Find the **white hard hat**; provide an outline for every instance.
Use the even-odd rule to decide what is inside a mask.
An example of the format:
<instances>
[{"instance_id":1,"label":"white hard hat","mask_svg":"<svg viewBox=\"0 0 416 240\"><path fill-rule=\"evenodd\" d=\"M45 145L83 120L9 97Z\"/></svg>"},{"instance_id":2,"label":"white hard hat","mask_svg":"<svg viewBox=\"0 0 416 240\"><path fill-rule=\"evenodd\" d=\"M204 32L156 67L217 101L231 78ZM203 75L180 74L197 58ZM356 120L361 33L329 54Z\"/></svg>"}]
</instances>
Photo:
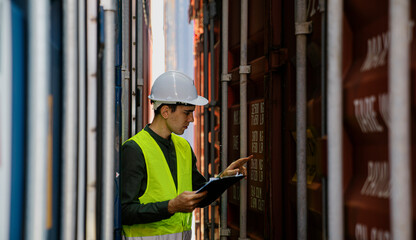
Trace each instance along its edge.
<instances>
[{"instance_id":1,"label":"white hard hat","mask_svg":"<svg viewBox=\"0 0 416 240\"><path fill-rule=\"evenodd\" d=\"M147 97L156 102L169 104L182 103L186 104L202 106L207 104L208 100L202 96L198 96L197 91L195 87L192 79L186 75L180 72L176 71L167 71L159 76L154 82L151 90L151 94Z\"/></svg>"}]
</instances>

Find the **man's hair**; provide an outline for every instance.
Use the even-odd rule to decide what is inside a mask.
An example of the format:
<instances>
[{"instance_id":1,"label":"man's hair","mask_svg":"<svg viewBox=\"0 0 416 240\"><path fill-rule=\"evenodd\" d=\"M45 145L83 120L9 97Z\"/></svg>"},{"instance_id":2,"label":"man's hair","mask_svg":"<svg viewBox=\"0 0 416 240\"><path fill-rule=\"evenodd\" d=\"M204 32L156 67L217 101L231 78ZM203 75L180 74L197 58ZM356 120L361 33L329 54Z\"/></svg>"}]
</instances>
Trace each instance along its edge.
<instances>
[{"instance_id":1,"label":"man's hair","mask_svg":"<svg viewBox=\"0 0 416 240\"><path fill-rule=\"evenodd\" d=\"M176 111L176 107L180 105L183 106L194 106L192 105L179 102L178 102L174 104L168 104L162 103L155 111L154 109L154 114L155 116L159 114L160 114L160 109L164 106L166 105L167 106L171 109L172 112L175 112ZM151 101L152 105L154 102L155 101Z\"/></svg>"},{"instance_id":2,"label":"man's hair","mask_svg":"<svg viewBox=\"0 0 416 240\"><path fill-rule=\"evenodd\" d=\"M155 111L154 109L154 114L155 116L161 113L160 112L160 111L163 106L167 106L172 110L170 111L175 112L176 110L177 105L175 104L161 104Z\"/></svg>"}]
</instances>

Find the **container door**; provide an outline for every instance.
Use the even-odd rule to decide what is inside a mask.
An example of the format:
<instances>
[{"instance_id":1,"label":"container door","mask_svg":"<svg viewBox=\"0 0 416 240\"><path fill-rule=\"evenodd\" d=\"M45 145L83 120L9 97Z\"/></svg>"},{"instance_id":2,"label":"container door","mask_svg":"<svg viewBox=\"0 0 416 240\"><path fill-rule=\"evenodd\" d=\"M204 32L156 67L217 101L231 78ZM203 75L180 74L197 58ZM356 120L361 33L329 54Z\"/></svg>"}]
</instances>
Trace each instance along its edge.
<instances>
[{"instance_id":1,"label":"container door","mask_svg":"<svg viewBox=\"0 0 416 240\"><path fill-rule=\"evenodd\" d=\"M352 159L345 158L345 161L352 161L352 177L348 184L345 197L346 239L391 239L390 222L390 208L389 204L390 192L390 179L396 176L390 176L388 148L389 108L388 83L388 58L390 39L390 34L388 26L388 0L381 1L346 1L345 6L346 23L344 29L344 55L353 57L344 59L344 67L346 74L344 80L344 127L347 133L346 137L352 146L351 152ZM415 134L414 130L415 116L415 86L414 81L415 63L414 18L416 4L412 1L411 14L411 20L408 24L409 28L409 36L403 36L411 38L411 73L412 79L411 83L412 119L412 155L414 159L415 153ZM416 197L415 184L413 184L413 206L415 206ZM416 173L414 160L412 160L412 172ZM413 225L415 225L415 214L413 209ZM415 177L413 173L411 182L415 182Z\"/></svg>"}]
</instances>

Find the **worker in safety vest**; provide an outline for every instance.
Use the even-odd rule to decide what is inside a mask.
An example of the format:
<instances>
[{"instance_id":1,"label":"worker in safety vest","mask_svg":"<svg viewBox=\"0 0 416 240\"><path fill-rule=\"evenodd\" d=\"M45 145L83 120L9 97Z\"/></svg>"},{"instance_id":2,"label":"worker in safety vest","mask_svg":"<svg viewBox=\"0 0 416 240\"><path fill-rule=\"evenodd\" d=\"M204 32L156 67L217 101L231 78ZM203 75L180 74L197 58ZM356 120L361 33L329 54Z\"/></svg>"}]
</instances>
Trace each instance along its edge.
<instances>
[{"instance_id":1,"label":"worker in safety vest","mask_svg":"<svg viewBox=\"0 0 416 240\"><path fill-rule=\"evenodd\" d=\"M141 239L191 239L192 212L200 201L206 196L206 192L199 193L195 192L207 181L196 168L196 157L189 143L184 138L177 136L184 133L190 122L194 121L193 114L196 105L201 106L208 104L207 99L198 95L192 79L182 73L175 71L168 71L157 78L153 84L149 98L152 102L155 115L153 121L137 134L125 142L122 147L121 168L121 194L123 238L136 240ZM234 175L238 172L246 174L246 169L243 165L253 156L242 158L234 162L221 173L221 177Z\"/></svg>"}]
</instances>

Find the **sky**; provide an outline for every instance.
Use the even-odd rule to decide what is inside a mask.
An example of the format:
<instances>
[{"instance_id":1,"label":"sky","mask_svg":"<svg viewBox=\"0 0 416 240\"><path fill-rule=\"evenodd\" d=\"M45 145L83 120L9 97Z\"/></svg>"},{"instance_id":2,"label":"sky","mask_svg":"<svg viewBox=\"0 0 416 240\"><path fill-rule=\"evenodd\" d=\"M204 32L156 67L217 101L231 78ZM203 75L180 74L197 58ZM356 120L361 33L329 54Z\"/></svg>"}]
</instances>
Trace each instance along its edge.
<instances>
[{"instance_id":1,"label":"sky","mask_svg":"<svg viewBox=\"0 0 416 240\"><path fill-rule=\"evenodd\" d=\"M163 10L164 9L163 5L164 1L162 0L155 0L150 2L152 3L151 9L152 33L153 43L152 69L152 82L161 74L165 71L165 61L164 59L165 49L163 23L164 23Z\"/></svg>"}]
</instances>

